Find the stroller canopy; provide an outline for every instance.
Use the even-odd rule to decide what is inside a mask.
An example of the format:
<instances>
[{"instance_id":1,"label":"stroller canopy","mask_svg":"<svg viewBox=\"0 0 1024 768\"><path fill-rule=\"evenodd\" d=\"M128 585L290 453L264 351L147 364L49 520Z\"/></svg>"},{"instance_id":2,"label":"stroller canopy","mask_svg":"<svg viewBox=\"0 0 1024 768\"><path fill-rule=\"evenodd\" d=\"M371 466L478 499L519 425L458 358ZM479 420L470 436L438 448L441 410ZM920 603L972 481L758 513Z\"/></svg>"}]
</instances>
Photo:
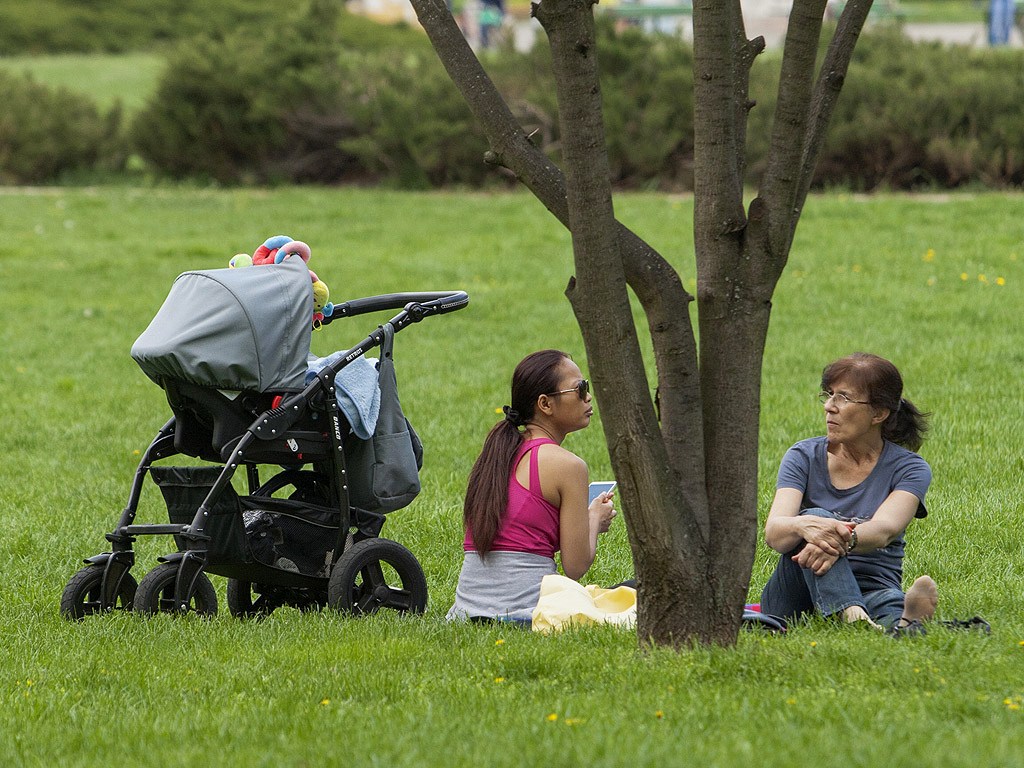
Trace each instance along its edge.
<instances>
[{"instance_id":1,"label":"stroller canopy","mask_svg":"<svg viewBox=\"0 0 1024 768\"><path fill-rule=\"evenodd\" d=\"M303 388L310 342L313 307L312 283L304 260L293 254L279 264L185 272L176 279L165 301L149 325L132 347L131 355L148 376L162 386L166 378L227 390L294 392Z\"/></svg>"}]
</instances>

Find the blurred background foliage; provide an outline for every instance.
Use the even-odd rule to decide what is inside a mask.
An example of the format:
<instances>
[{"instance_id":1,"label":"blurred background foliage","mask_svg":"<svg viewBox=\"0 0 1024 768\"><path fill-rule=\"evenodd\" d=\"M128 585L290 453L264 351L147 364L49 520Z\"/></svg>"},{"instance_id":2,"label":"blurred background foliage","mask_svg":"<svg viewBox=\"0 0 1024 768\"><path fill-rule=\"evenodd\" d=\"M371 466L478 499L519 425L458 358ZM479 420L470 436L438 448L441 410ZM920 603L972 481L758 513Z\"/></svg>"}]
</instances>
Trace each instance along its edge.
<instances>
[{"instance_id":1,"label":"blurred background foliage","mask_svg":"<svg viewBox=\"0 0 1024 768\"><path fill-rule=\"evenodd\" d=\"M227 185L304 183L375 184L412 189L510 184L509 179L483 163L487 143L421 32L404 24L384 25L347 12L332 0L313 0L309 3L173 0L39 0L33 4L0 2L0 96L8 107L0 117L0 184L72 183L125 177L150 181L172 179ZM860 39L815 180L816 186L857 190L1020 186L1024 181L1024 51L910 42L895 22L872 25ZM692 186L692 47L677 36L652 34L599 17L600 56L607 137L614 185L623 189L691 190ZM507 44L480 53L486 68L535 143L558 161L560 132L545 40L524 53ZM769 50L752 69L748 167L750 182L763 170L782 52Z\"/></svg>"}]
</instances>

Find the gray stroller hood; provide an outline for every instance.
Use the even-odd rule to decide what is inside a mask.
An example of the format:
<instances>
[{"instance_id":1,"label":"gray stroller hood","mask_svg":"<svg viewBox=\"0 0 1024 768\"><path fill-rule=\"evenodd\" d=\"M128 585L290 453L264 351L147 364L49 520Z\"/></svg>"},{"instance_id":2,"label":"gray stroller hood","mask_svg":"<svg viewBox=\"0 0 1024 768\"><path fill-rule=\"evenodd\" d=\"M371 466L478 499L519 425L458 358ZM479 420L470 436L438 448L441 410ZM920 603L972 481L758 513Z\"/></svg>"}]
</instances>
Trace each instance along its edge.
<instances>
[{"instance_id":1,"label":"gray stroller hood","mask_svg":"<svg viewBox=\"0 0 1024 768\"><path fill-rule=\"evenodd\" d=\"M307 265L295 254L279 264L185 272L177 278L159 311L132 347L131 355L145 373L161 386L167 378L220 389L263 392L297 392L303 389L310 343L313 308L312 285Z\"/></svg>"}]
</instances>

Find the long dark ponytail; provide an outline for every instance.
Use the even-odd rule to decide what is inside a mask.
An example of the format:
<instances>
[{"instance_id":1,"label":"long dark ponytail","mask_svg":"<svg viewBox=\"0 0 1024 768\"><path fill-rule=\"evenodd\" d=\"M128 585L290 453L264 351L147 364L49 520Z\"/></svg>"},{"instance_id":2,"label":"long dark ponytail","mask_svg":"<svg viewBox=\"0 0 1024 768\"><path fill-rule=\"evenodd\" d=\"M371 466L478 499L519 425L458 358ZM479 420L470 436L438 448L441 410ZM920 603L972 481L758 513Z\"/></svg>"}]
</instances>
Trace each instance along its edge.
<instances>
[{"instance_id":1,"label":"long dark ponytail","mask_svg":"<svg viewBox=\"0 0 1024 768\"><path fill-rule=\"evenodd\" d=\"M901 374L893 363L877 355L859 352L837 360L826 367L822 373L821 384L823 390L831 391L834 383L840 380L847 381L866 393L872 406L890 409L890 414L882 426L882 437L915 452L920 449L927 431L929 414L923 413L910 401L902 396L903 382Z\"/></svg>"},{"instance_id":2,"label":"long dark ponytail","mask_svg":"<svg viewBox=\"0 0 1024 768\"><path fill-rule=\"evenodd\" d=\"M503 407L505 417L492 428L485 439L483 447L470 473L464 505L464 524L478 553L484 555L490 550L507 508L509 483L514 457L524 438L519 429L533 419L537 401L541 394L549 393L557 389L559 365L570 356L558 350L543 350L531 354L522 360L513 373L511 387L511 405Z\"/></svg>"}]
</instances>

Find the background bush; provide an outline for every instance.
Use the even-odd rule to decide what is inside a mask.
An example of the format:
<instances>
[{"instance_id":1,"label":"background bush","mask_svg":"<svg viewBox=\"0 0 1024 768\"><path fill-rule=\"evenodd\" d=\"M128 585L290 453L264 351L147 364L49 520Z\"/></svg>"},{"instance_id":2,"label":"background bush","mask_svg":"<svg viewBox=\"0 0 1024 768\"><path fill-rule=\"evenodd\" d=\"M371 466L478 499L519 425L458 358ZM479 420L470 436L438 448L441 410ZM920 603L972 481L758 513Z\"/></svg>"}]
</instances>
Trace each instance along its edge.
<instances>
[{"instance_id":1,"label":"background bush","mask_svg":"<svg viewBox=\"0 0 1024 768\"><path fill-rule=\"evenodd\" d=\"M249 21L261 21L270 25L295 4L287 0L218 0L211 2L200 0L34 0L0 3L0 56L30 53L85 52L122 52L142 50L163 43L192 38Z\"/></svg>"},{"instance_id":2,"label":"background bush","mask_svg":"<svg viewBox=\"0 0 1024 768\"><path fill-rule=\"evenodd\" d=\"M117 106L103 114L90 99L63 89L52 89L26 76L19 76L0 71L0 100L5 105L0 114L0 184L29 184L46 182L65 177L68 173L118 170L123 167L126 153L121 130L121 112Z\"/></svg>"},{"instance_id":3,"label":"background bush","mask_svg":"<svg viewBox=\"0 0 1024 768\"><path fill-rule=\"evenodd\" d=\"M939 187L946 188L975 184L999 187L1024 184L1024 51L1005 49L974 49L930 43L911 43L895 28L873 28L859 41L842 91L816 175L817 186L841 186L854 189ZM777 66L762 72L752 87L759 105L752 114L751 135L752 172L762 169L767 145L767 116L773 111L777 86Z\"/></svg>"},{"instance_id":4,"label":"background bush","mask_svg":"<svg viewBox=\"0 0 1024 768\"><path fill-rule=\"evenodd\" d=\"M130 145L146 167L158 175L227 183L384 183L404 189L501 183L506 179L483 163L486 140L421 32L402 25L386 26L340 11L334 2L315 0L303 10L270 3L253 10L237 2L214 3L205 19L206 6L162 1L153 4L149 25L135 0L105 3L53 3L69 26L61 34L97 44L99 20L120 20L125 47L176 38L157 88L129 126ZM875 24L860 38L815 178L816 187L915 189L964 186L1019 187L1024 181L1024 51L977 49L910 42L895 27ZM619 188L692 189L693 141L692 47L678 38L613 27L610 20L599 17L601 72L612 183ZM4 184L65 179L70 154L75 168L119 168L125 163L119 116L93 116L85 101L66 101L40 86L0 79L0 96L15 104L33 87L33 127L4 122L5 135L19 135L0 144ZM507 49L483 52L484 65L534 143L558 161L560 145L556 100L545 40L528 54ZM752 109L748 134L748 182L756 183L764 166L782 52L770 51L757 60L751 73ZM53 32L26 37L26 45L62 46ZM13 39L17 25L0 33L0 41ZM21 9L5 8L3 14L28 17Z\"/></svg>"}]
</instances>

